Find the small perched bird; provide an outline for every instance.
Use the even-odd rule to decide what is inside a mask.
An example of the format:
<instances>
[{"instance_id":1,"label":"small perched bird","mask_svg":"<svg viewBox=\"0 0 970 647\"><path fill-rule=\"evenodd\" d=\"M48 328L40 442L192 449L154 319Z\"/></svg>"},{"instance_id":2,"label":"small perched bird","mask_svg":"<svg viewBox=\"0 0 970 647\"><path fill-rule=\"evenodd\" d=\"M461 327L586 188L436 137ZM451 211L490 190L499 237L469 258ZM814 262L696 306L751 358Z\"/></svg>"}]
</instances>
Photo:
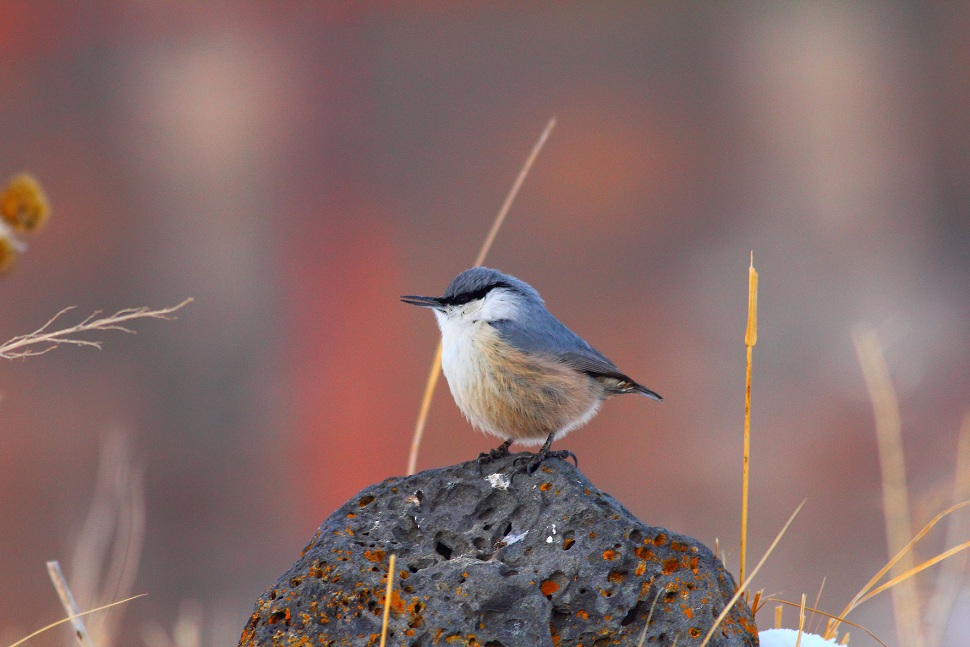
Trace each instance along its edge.
<instances>
[{"instance_id":1,"label":"small perched bird","mask_svg":"<svg viewBox=\"0 0 970 647\"><path fill-rule=\"evenodd\" d=\"M549 452L552 442L591 420L603 401L620 394L639 393L661 402L663 397L622 373L611 361L556 319L546 308L538 292L527 283L491 268L475 267L461 272L448 286L442 297L401 296L405 303L433 309L442 335L442 367L456 404L472 425L504 440L501 446L481 458L486 460L506 456L513 441L526 445L543 445L528 469L533 472L548 456L566 457L570 452Z\"/></svg>"}]
</instances>

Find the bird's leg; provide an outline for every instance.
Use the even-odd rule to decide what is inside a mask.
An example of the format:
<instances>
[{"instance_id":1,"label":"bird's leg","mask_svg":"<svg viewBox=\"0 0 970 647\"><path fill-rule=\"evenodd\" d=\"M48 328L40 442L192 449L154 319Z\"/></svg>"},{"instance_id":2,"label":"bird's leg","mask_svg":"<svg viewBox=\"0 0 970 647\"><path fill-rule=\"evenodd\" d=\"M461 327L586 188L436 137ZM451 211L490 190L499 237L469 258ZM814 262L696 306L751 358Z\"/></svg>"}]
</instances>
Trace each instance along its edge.
<instances>
[{"instance_id":1,"label":"bird's leg","mask_svg":"<svg viewBox=\"0 0 970 647\"><path fill-rule=\"evenodd\" d=\"M481 453L478 458L479 467L480 466L507 456L510 455L509 448L513 441L511 438L505 441L497 448L491 450L487 453Z\"/></svg>"},{"instance_id":2,"label":"bird's leg","mask_svg":"<svg viewBox=\"0 0 970 647\"><path fill-rule=\"evenodd\" d=\"M542 462L549 458L558 458L564 460L568 458L572 458L578 468L578 460L573 452L567 450L563 450L552 452L550 448L554 438L555 432L552 432L547 438L541 449L535 454L535 458L530 462L527 468L528 473L532 474L538 469Z\"/></svg>"}]
</instances>

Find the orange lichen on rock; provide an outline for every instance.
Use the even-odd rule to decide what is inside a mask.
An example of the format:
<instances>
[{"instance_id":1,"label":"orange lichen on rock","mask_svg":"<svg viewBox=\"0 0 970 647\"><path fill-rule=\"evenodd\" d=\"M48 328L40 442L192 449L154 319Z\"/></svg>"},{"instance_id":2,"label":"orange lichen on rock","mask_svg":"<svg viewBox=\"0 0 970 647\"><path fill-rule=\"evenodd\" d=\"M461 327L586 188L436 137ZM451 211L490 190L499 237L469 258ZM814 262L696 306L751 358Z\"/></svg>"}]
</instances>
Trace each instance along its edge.
<instances>
[{"instance_id":1,"label":"orange lichen on rock","mask_svg":"<svg viewBox=\"0 0 970 647\"><path fill-rule=\"evenodd\" d=\"M559 589L559 584L552 580L544 580L540 586L540 589L543 595L548 596L555 592Z\"/></svg>"},{"instance_id":2,"label":"orange lichen on rock","mask_svg":"<svg viewBox=\"0 0 970 647\"><path fill-rule=\"evenodd\" d=\"M667 575L671 574L677 571L680 567L679 561L675 558L669 558L663 562L663 573Z\"/></svg>"},{"instance_id":3,"label":"orange lichen on rock","mask_svg":"<svg viewBox=\"0 0 970 647\"><path fill-rule=\"evenodd\" d=\"M386 552L383 550L372 550L368 549L364 551L364 558L371 562L378 563L383 562L386 556Z\"/></svg>"},{"instance_id":4,"label":"orange lichen on rock","mask_svg":"<svg viewBox=\"0 0 970 647\"><path fill-rule=\"evenodd\" d=\"M552 487L552 483L550 482L545 482L540 485L539 488L542 491L549 491Z\"/></svg>"},{"instance_id":5,"label":"orange lichen on rock","mask_svg":"<svg viewBox=\"0 0 970 647\"><path fill-rule=\"evenodd\" d=\"M613 582L611 583L619 584L623 582L625 578L625 574L621 572L617 571L611 571L607 577L608 581Z\"/></svg>"},{"instance_id":6,"label":"orange lichen on rock","mask_svg":"<svg viewBox=\"0 0 970 647\"><path fill-rule=\"evenodd\" d=\"M602 554L603 559L606 560L611 561L615 560L617 556L617 552L613 549L606 549Z\"/></svg>"}]
</instances>

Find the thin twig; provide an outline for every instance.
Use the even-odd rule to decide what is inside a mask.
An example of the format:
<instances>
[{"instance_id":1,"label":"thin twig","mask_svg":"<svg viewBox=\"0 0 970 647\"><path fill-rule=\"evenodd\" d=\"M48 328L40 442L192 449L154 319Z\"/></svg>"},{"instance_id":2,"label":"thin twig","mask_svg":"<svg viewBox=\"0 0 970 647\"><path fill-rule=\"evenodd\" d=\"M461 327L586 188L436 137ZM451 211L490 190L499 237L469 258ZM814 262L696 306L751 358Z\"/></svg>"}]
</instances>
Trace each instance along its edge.
<instances>
[{"instance_id":1,"label":"thin twig","mask_svg":"<svg viewBox=\"0 0 970 647\"><path fill-rule=\"evenodd\" d=\"M647 616L645 625L638 641L638 647L643 647L647 632L658 601L660 596L664 592L663 588L658 587L658 590L652 603Z\"/></svg>"},{"instance_id":2,"label":"thin twig","mask_svg":"<svg viewBox=\"0 0 970 647\"><path fill-rule=\"evenodd\" d=\"M714 633L723 621L738 600L742 596L754 577L767 560L795 518L808 499L801 501L768 548L764 555L752 571L750 575L743 585L739 585L737 590L716 619L699 647L705 647L711 639Z\"/></svg>"},{"instance_id":3,"label":"thin twig","mask_svg":"<svg viewBox=\"0 0 970 647\"><path fill-rule=\"evenodd\" d=\"M818 608L820 602L821 596L825 586L826 581L826 577L823 576L820 586L813 608ZM815 622L817 622L816 626L819 626L821 622L821 617Z\"/></svg>"},{"instance_id":4,"label":"thin twig","mask_svg":"<svg viewBox=\"0 0 970 647\"><path fill-rule=\"evenodd\" d=\"M547 124L522 167L494 221L476 258L474 265L479 266L483 264L499 230L505 219L516 196L538 155L556 124L556 120L554 116ZM416 470L417 458L423 436L432 399L441 371L442 346L439 340L435 353L412 438L407 467L407 475L413 475Z\"/></svg>"},{"instance_id":5,"label":"thin twig","mask_svg":"<svg viewBox=\"0 0 970 647\"><path fill-rule=\"evenodd\" d=\"M55 589L74 629L75 636L81 647L96 647L80 615L80 611L60 566L58 560L53 560L46 563L47 569Z\"/></svg>"},{"instance_id":6,"label":"thin twig","mask_svg":"<svg viewBox=\"0 0 970 647\"><path fill-rule=\"evenodd\" d=\"M0 358L17 359L44 354L62 345L88 346L101 349L101 342L75 338L74 335L94 331L117 331L134 334L132 330L121 324L140 318L171 319L170 315L194 300L189 298L176 305L156 310L146 307L123 309L108 317L96 318L101 312L96 311L74 326L59 330L49 330L60 317L75 308L71 307L62 309L38 329L30 333L14 337L0 346Z\"/></svg>"},{"instance_id":7,"label":"thin twig","mask_svg":"<svg viewBox=\"0 0 970 647\"><path fill-rule=\"evenodd\" d=\"M57 621L39 629L6 647L18 647L33 638L53 628L66 623L72 622L74 618L68 617ZM81 617L108 609L147 595L143 593L137 595L89 610L78 614L73 617Z\"/></svg>"},{"instance_id":8,"label":"thin twig","mask_svg":"<svg viewBox=\"0 0 970 647\"><path fill-rule=\"evenodd\" d=\"M396 554L391 553L389 560L387 582L384 603L382 626L380 641L380 647L386 647L386 643L389 623L389 616L391 605L391 598L392 594L396 563Z\"/></svg>"}]
</instances>

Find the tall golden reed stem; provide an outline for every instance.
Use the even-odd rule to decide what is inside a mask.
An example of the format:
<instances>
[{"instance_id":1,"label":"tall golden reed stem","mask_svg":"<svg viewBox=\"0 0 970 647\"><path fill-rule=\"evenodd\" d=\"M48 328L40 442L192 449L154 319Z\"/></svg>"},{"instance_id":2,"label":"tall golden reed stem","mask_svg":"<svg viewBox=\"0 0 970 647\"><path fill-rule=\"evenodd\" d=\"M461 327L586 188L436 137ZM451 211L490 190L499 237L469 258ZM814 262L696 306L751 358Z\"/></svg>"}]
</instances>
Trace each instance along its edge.
<instances>
[{"instance_id":1,"label":"tall golden reed stem","mask_svg":"<svg viewBox=\"0 0 970 647\"><path fill-rule=\"evenodd\" d=\"M743 452L742 497L739 581L739 587L743 587L745 581L749 492L750 421L752 358L752 352L757 340L757 298L758 274L753 265L753 250L750 257L749 274L748 316L744 341L746 348L746 379Z\"/></svg>"},{"instance_id":2,"label":"tall golden reed stem","mask_svg":"<svg viewBox=\"0 0 970 647\"><path fill-rule=\"evenodd\" d=\"M521 169L494 221L474 263L475 267L482 265L505 219L516 196L538 155L556 124L556 118L552 117L541 134ZM412 438L407 465L407 476L415 473L418 453L420 448L432 399L440 374L442 354L442 346L439 340L435 353Z\"/></svg>"},{"instance_id":3,"label":"tall golden reed stem","mask_svg":"<svg viewBox=\"0 0 970 647\"><path fill-rule=\"evenodd\" d=\"M395 575L396 561L396 554L391 554L389 560L387 582L385 594L381 634L379 643L380 647L386 647L386 643L388 632L389 620L389 616L391 605L391 598L393 590L393 584Z\"/></svg>"}]
</instances>

